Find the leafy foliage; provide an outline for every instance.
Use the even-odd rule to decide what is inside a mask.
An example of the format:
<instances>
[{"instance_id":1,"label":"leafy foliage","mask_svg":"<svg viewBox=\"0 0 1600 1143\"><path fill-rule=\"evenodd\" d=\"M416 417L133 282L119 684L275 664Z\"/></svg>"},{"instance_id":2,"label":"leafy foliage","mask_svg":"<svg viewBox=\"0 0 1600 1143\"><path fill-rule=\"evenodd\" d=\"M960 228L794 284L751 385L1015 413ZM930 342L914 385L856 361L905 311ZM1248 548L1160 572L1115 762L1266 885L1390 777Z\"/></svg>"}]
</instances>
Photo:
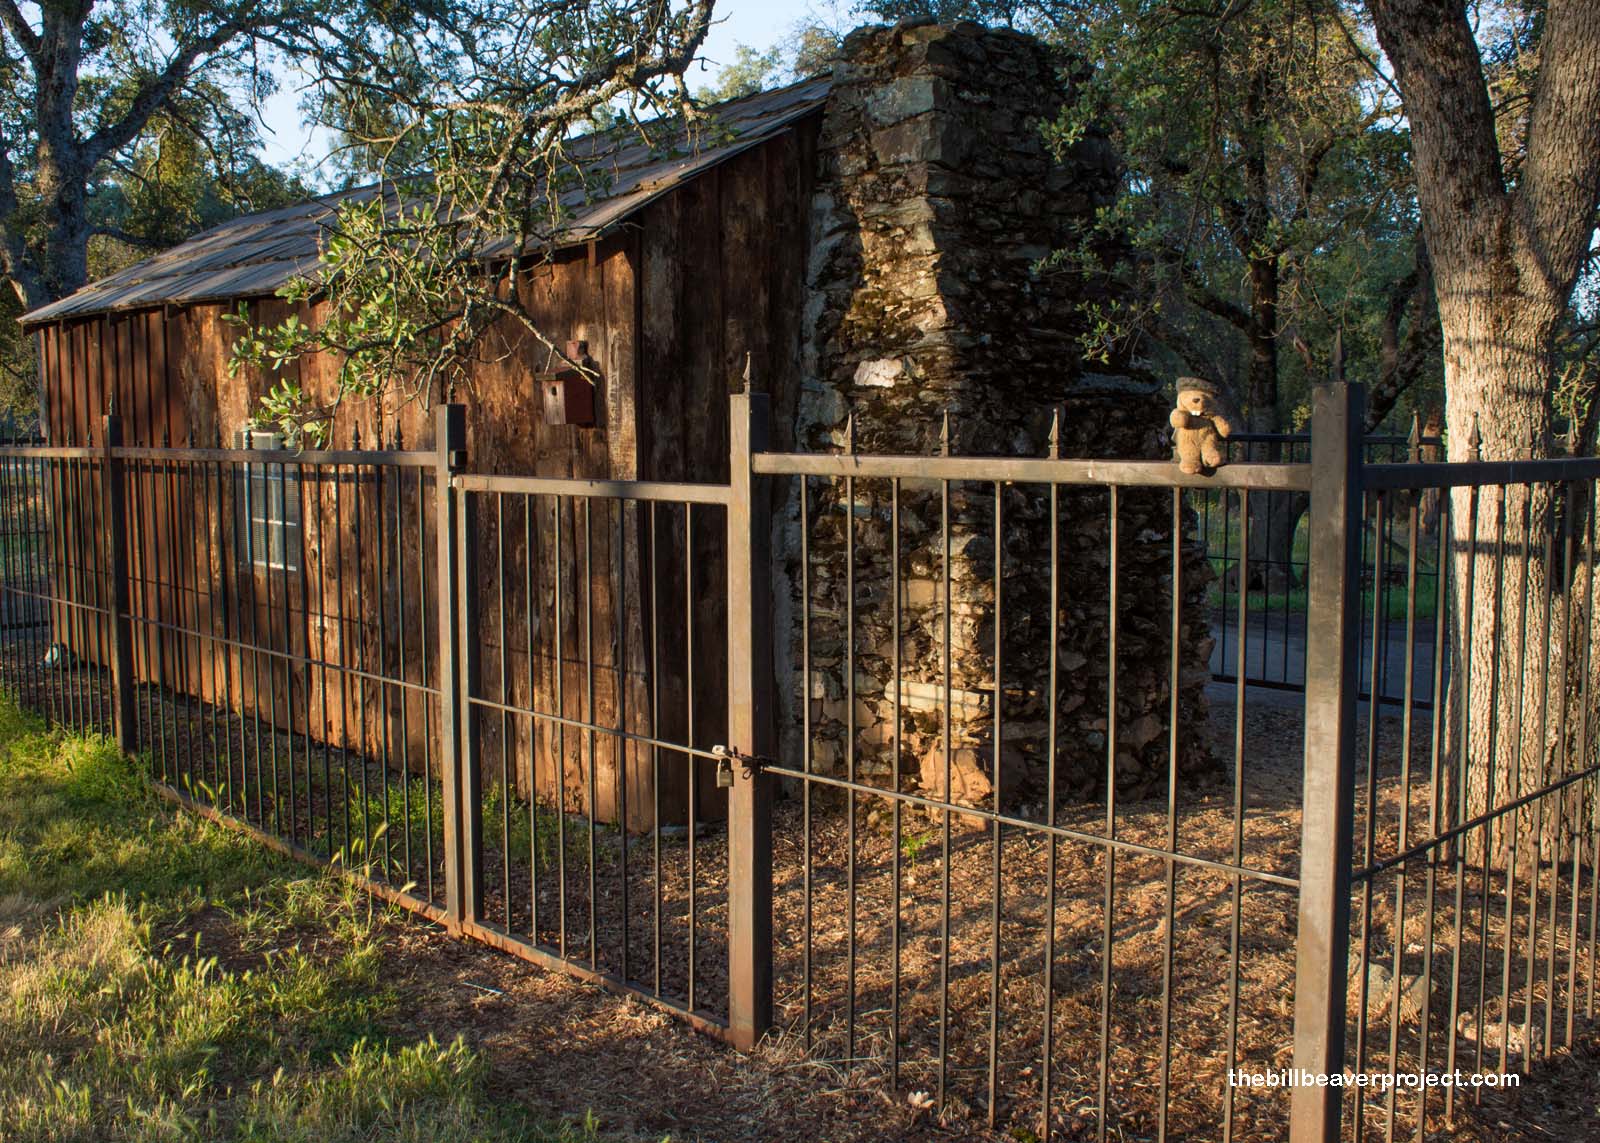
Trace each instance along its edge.
<instances>
[{"instance_id":1,"label":"leafy foliage","mask_svg":"<svg viewBox=\"0 0 1600 1143\"><path fill-rule=\"evenodd\" d=\"M546 249L575 204L604 188L573 159L633 134L655 143L664 132L680 133L682 121L714 130L691 101L682 77L705 37L712 0L673 4L647 0L591 5L551 0L502 0L496 3L430 11L423 30L373 46L355 69L319 76L322 110L337 117L349 152L381 178L376 192L342 202L320 253L317 273L286 286L281 295L294 303L318 302L311 325L296 319L254 330L243 313L233 366L266 369L275 381L260 415L293 440L321 440L341 403L349 397L400 401L448 397L463 380L486 328L499 321L523 327L565 365L592 376L586 363L569 358L520 301L512 269ZM295 362L314 352L339 362L332 393L308 393L293 377ZM596 121L617 121L609 133L581 137ZM756 82L757 60L738 83Z\"/></svg>"},{"instance_id":2,"label":"leafy foliage","mask_svg":"<svg viewBox=\"0 0 1600 1143\"><path fill-rule=\"evenodd\" d=\"M715 86L699 88L696 93L697 100L703 103L714 103L755 94L767 88L782 68L782 52L777 46L761 52L745 44L738 44L735 51L735 58L722 69Z\"/></svg>"},{"instance_id":3,"label":"leafy foliage","mask_svg":"<svg viewBox=\"0 0 1600 1143\"><path fill-rule=\"evenodd\" d=\"M1089 119L1110 124L1127 169L1122 199L1103 221L1132 235L1135 257L1118 269L1136 303L1122 318L1122 333L1170 365L1229 382L1243 397L1257 427L1275 426L1311 377L1327 369L1334 331L1345 333L1346 346L1374 375L1378 341L1366 325L1415 258L1415 222L1404 134L1396 106L1366 69L1361 33L1338 11L1276 0L1179 12L1130 0L1081 6L1082 21L1067 43L1094 63L1093 78L1049 132L1058 147L1068 146ZM1302 351L1292 358L1278 352L1292 345Z\"/></svg>"},{"instance_id":4,"label":"leafy foliage","mask_svg":"<svg viewBox=\"0 0 1600 1143\"><path fill-rule=\"evenodd\" d=\"M1356 17L1340 7L1276 0L1176 6L1141 0L1029 0L1022 2L894 0L865 6L879 18L967 18L1022 27L1060 46L1077 70L1077 97L1045 124L1046 138L1060 155L1082 144L1091 127L1108 129L1123 166L1122 194L1078 245L1054 252L1043 268L1110 279L1088 308L1080 349L1090 360L1130 355L1158 379L1191 372L1221 381L1237 392L1257 429L1290 424L1312 381L1327 373L1338 338L1352 376L1385 382L1400 369L1403 348L1434 361L1433 371L1412 366L1404 380L1437 384L1437 345L1419 334L1436 323L1417 286L1424 273L1404 123L1392 93L1372 69L1370 37ZM1108 267L1103 252L1119 244L1127 255Z\"/></svg>"},{"instance_id":5,"label":"leafy foliage","mask_svg":"<svg viewBox=\"0 0 1600 1143\"><path fill-rule=\"evenodd\" d=\"M227 218L300 200L310 192L302 179L261 163L259 130L251 109L276 86L270 67L278 45L307 41L309 4L131 3L26 6L0 0L0 271L7 299L0 306L0 409L25 423L36 418L36 371L29 344L13 321L16 316ZM337 19L336 6L324 6L328 19Z\"/></svg>"}]
</instances>

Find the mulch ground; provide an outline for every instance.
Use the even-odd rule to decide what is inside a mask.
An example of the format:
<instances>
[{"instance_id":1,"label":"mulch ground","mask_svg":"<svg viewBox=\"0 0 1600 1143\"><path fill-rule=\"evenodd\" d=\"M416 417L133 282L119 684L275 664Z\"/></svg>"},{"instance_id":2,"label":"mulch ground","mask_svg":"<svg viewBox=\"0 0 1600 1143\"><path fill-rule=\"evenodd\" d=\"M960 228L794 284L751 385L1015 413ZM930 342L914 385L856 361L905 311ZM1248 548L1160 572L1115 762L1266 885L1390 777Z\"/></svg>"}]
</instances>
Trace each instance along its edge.
<instances>
[{"instance_id":1,"label":"mulch ground","mask_svg":"<svg viewBox=\"0 0 1600 1143\"><path fill-rule=\"evenodd\" d=\"M853 835L837 798L814 799L808 845L798 798L779 803L775 823L776 1030L753 1055L739 1056L656 1009L409 922L392 950L397 980L413 995L416 1030L466 1034L491 1060L493 1083L508 1096L576 1115L592 1110L626 1136L709 1140L1028 1139L1040 1135L1049 840L1025 828L1008 828L1002 842L997 961L993 827L956 813L950 831L948 958L944 956L943 816L902 811L899 837L899 892L894 891L894 819L880 799L860 798ZM1230 874L1178 864L1169 897L1165 859L1126 851L1117 858L1112 906L1112 1005L1102 1014L1101 957L1105 932L1105 847L1063 840L1056 847L1050 1135L1075 1141L1098 1138L1102 1015L1109 1027L1107 1128L1110 1139L1158 1138L1164 1032L1172 1063L1166 1074L1167 1132L1172 1139L1221 1140L1230 1026L1237 1066L1258 1070L1290 1065L1294 923L1293 891L1247 879L1237 899ZM1454 879L1437 866L1430 896L1420 867L1409 870L1400 958L1403 981L1430 975L1429 1068L1443 1067L1451 977L1459 981L1458 1067L1497 1069L1503 1043L1511 1071L1522 1066L1527 879L1515 891L1511 966L1504 954L1504 882L1464 881L1457 942ZM1423 1137L1489 1141L1589 1137L1600 1101L1600 1041L1583 1029L1587 880L1578 896L1580 941L1575 964L1565 929L1574 894L1546 870L1531 901L1542 919L1555 902L1559 925L1540 923L1532 981L1535 1037L1549 1001L1559 1042L1565 1005L1573 1002L1580 1032L1572 1048L1537 1061L1522 1090L1463 1097L1449 1128L1437 1092L1427 1105ZM1293 876L1299 847L1300 711L1292 701L1246 705L1245 866ZM715 830L696 845L698 1003L716 1012L724 1001L725 850ZM1225 773L1180 799L1177 852L1227 862L1234 846L1233 779ZM662 874L663 991L682 995L687 947L685 842L674 840ZM1382 718L1376 748L1374 854L1396 849L1403 755L1399 717ZM637 841L630 853L629 946L636 977L649 978L654 861ZM1282 1140L1289 1101L1282 1091L1235 1091L1232 1138ZM1388 1070L1392 1001L1385 982L1369 978L1366 1028L1353 1021L1347 1035L1372 1071ZM1397 877L1389 875L1356 909L1373 964L1393 963ZM622 934L615 848L602 847L596 927L599 965L614 968ZM1117 837L1160 848L1170 827L1165 799L1119 806ZM569 954L587 963L587 869L578 853L568 871ZM1410 813L1420 822L1428 781L1428 724L1413 726ZM1104 831L1104 805L1061 810L1057 823L1093 836ZM1399 1070L1420 1068L1416 1011L1400 1016ZM1379 1095L1361 1107L1365 1137L1385 1137L1389 1104ZM1211 729L1220 753L1230 755L1236 729L1231 707L1217 706ZM1396 1138L1416 1138L1416 1096L1395 1100ZM1232 991L1233 909L1239 907L1239 975ZM945 1045L945 1103L938 1107L940 1026ZM554 916L550 875L539 892L541 916ZM998 1097L989 1124L990 1035ZM1365 830L1367 794L1358 797L1358 833ZM511 898L522 900L529 883L513 876ZM1352 1009L1360 1008L1360 974L1352 978Z\"/></svg>"},{"instance_id":2,"label":"mulch ground","mask_svg":"<svg viewBox=\"0 0 1600 1143\"><path fill-rule=\"evenodd\" d=\"M943 1117L914 1105L910 1092L892 1093L872 1073L808 1059L792 1036L776 1035L750 1057L729 1050L652 1007L538 968L472 942L453 940L430 925L405 918L386 948L393 984L405 994L410 1033L447 1038L461 1034L489 1060L491 1089L506 1098L578 1118L592 1111L608 1131L630 1138L724 1141L1026 1139L1021 1130L990 1131L982 1121L957 1114ZM1464 1105L1453 1133L1431 1125L1428 1136L1484 1143L1590 1139L1595 1128L1600 1041L1590 1036L1541 1067L1529 1086L1514 1094L1493 1093L1480 1106ZM1063 1135L1068 1138L1093 1138L1093 1116L1084 1116ZM1171 1125L1175 1137L1217 1139L1175 1120ZM1130 1130L1111 1138L1147 1138Z\"/></svg>"}]
</instances>

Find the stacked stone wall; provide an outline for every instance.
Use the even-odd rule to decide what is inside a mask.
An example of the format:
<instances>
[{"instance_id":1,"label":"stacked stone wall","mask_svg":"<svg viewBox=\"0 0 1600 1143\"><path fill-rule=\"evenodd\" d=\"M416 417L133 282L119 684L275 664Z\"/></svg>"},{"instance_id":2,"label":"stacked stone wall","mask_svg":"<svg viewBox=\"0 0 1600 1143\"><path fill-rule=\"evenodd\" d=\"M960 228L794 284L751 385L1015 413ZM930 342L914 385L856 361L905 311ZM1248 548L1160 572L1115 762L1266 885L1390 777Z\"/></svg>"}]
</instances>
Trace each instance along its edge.
<instances>
[{"instance_id":1,"label":"stacked stone wall","mask_svg":"<svg viewBox=\"0 0 1600 1143\"><path fill-rule=\"evenodd\" d=\"M1169 458L1165 395L1106 366L1084 366L1085 304L1100 287L1080 274L1039 270L1049 252L1076 244L1117 190L1117 162L1105 137L1091 131L1061 160L1046 149L1040 121L1067 103L1073 67L1027 36L969 24L860 29L845 41L821 130L796 439L802 450L874 453L1091 457ZM802 605L798 491L780 517L780 655L805 682L785 689L781 729L786 757L798 758L808 732L813 767L883 782L898 769L901 788L944 793L948 734L950 796L971 804L993 798L996 712L1000 715L999 778L1004 802L1037 800L1049 762L1050 494L1046 487L864 480L810 482L806 492L807 596ZM1136 793L1166 782L1173 668L1173 495L1161 489L1120 492L1115 763L1119 786ZM1103 787L1107 763L1110 627L1110 493L1063 487L1057 494L1056 763L1059 796L1089 796ZM1177 660L1180 770L1209 763L1197 740L1209 646L1201 599L1208 571L1191 534L1182 544Z\"/></svg>"}]
</instances>

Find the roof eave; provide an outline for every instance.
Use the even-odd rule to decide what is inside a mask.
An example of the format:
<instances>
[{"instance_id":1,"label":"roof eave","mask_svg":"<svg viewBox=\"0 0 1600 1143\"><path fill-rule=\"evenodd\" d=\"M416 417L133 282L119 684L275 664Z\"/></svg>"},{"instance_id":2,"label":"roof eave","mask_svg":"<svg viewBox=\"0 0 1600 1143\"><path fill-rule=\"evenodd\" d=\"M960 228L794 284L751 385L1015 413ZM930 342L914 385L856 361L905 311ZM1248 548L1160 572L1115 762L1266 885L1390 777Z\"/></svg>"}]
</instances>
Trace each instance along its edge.
<instances>
[{"instance_id":1,"label":"roof eave","mask_svg":"<svg viewBox=\"0 0 1600 1143\"><path fill-rule=\"evenodd\" d=\"M602 209L607 201L626 200L625 210L595 225L580 222L548 244L525 248L519 256L566 249L604 239L634 218L642 209L720 165L793 129L801 121L820 112L825 102L826 90L822 94L776 115L755 134L703 154L703 162L639 187L613 200L599 199L594 206ZM131 282L114 292L131 295L124 300L91 300L82 296L95 288L97 283L21 315L17 320L26 331L82 318L147 311L173 306L205 305L278 296L286 278L254 288L245 285L209 292L203 289L178 296L153 296L139 291L140 282ZM216 269L218 277L246 269L250 263ZM324 201L332 196L324 196L311 202ZM186 241L195 242L208 232ZM503 252L488 257L505 257Z\"/></svg>"}]
</instances>

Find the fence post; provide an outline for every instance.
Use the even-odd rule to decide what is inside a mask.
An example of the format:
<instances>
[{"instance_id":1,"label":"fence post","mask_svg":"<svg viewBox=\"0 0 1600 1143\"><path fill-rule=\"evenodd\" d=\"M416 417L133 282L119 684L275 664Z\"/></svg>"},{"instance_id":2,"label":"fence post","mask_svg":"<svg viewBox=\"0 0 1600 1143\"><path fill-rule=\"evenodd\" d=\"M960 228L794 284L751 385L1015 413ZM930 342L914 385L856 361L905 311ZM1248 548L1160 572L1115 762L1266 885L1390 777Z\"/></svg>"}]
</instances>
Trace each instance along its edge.
<instances>
[{"instance_id":1,"label":"fence post","mask_svg":"<svg viewBox=\"0 0 1600 1143\"><path fill-rule=\"evenodd\" d=\"M102 488L106 551L104 562L110 582L109 614L114 733L119 750L130 757L138 752L138 743L132 655L129 570L127 550L125 479L123 460L116 452L123 444L120 417L112 411L103 417L103 461Z\"/></svg>"},{"instance_id":2,"label":"fence post","mask_svg":"<svg viewBox=\"0 0 1600 1143\"><path fill-rule=\"evenodd\" d=\"M1362 527L1361 457L1365 392L1361 385L1336 383L1317 386L1313 396L1311 458L1302 833L1295 977L1294 1068L1302 1076L1343 1070L1349 945L1353 811L1353 758L1359 674L1361 592L1359 557ZM1290 1143L1333 1143L1339 1138L1342 1087L1318 1086L1293 1087L1290 1122Z\"/></svg>"},{"instance_id":3,"label":"fence post","mask_svg":"<svg viewBox=\"0 0 1600 1143\"><path fill-rule=\"evenodd\" d=\"M729 745L756 759L770 757L773 749L770 512L765 491L754 486L751 456L767 448L770 415L768 395L751 393L747 390L730 397L730 483L727 522ZM771 1022L772 964L771 780L758 766L736 766L736 779L729 793L729 1026L732 1042L742 1050L752 1049Z\"/></svg>"},{"instance_id":4,"label":"fence post","mask_svg":"<svg viewBox=\"0 0 1600 1143\"><path fill-rule=\"evenodd\" d=\"M439 738L440 776L443 794L446 919L451 929L480 916L481 879L476 875L481 861L481 832L473 824L482 807L472 791L478 779L474 758L469 757L471 714L463 699L474 682L478 657L464 610L473 580L470 539L469 498L453 493L450 476L464 468L466 456L465 406L445 403L435 409L435 468L439 690L440 699Z\"/></svg>"}]
</instances>

